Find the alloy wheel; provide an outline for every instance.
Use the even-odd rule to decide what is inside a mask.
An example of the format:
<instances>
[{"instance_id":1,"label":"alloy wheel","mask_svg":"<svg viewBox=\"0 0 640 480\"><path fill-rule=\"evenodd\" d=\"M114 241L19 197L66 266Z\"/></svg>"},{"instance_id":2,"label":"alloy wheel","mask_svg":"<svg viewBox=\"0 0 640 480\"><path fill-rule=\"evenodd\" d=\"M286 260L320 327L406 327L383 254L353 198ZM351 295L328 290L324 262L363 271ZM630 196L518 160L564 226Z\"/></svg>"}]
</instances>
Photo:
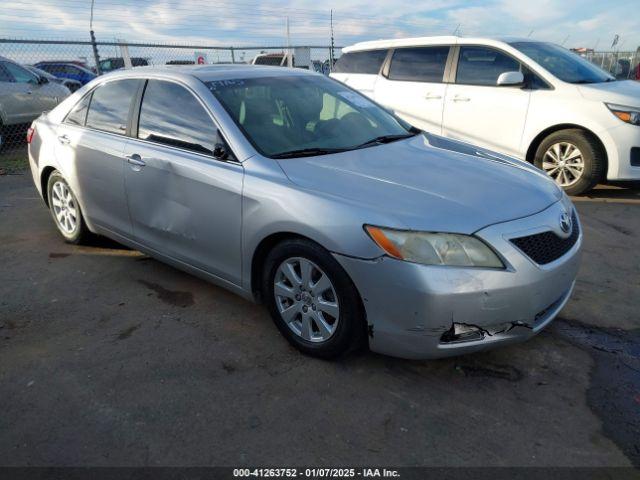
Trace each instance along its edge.
<instances>
[{"instance_id":1,"label":"alloy wheel","mask_svg":"<svg viewBox=\"0 0 640 480\"><path fill-rule=\"evenodd\" d=\"M54 182L51 192L51 201L55 219L58 226L65 234L72 235L76 230L78 223L78 209L75 201L67 184L61 181Z\"/></svg>"},{"instance_id":2,"label":"alloy wheel","mask_svg":"<svg viewBox=\"0 0 640 480\"><path fill-rule=\"evenodd\" d=\"M291 257L282 262L276 271L274 279L274 293L277 307L281 317L290 329L297 335L308 341L316 343L327 341L335 332L340 318L340 309L335 289L328 275L314 263L305 258L297 257Z\"/></svg>"},{"instance_id":3,"label":"alloy wheel","mask_svg":"<svg viewBox=\"0 0 640 480\"><path fill-rule=\"evenodd\" d=\"M585 169L585 164L583 155L579 148L573 144L568 142L559 142L550 146L544 155L542 165L543 169L549 176L555 180L558 185L564 188L568 187L579 181L583 174Z\"/></svg>"}]
</instances>

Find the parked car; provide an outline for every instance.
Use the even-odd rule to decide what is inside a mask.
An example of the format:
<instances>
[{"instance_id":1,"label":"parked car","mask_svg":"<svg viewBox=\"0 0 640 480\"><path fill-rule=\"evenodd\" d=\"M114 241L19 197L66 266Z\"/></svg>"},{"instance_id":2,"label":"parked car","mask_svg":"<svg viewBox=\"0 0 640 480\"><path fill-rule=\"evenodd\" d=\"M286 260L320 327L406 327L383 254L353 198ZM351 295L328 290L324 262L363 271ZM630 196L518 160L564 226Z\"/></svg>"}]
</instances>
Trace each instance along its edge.
<instances>
[{"instance_id":1,"label":"parked car","mask_svg":"<svg viewBox=\"0 0 640 480\"><path fill-rule=\"evenodd\" d=\"M422 38L366 42L345 48L333 71L332 76L389 108L403 118L421 129L486 147L530 162L547 172L569 194L585 193L601 180L640 180L640 84L628 81L615 81L614 77L577 55L557 45L525 39L496 40L482 38L426 37Z\"/></svg>"},{"instance_id":2,"label":"parked car","mask_svg":"<svg viewBox=\"0 0 640 480\"><path fill-rule=\"evenodd\" d=\"M170 60L166 62L166 65L194 65L196 61L192 60Z\"/></svg>"},{"instance_id":3,"label":"parked car","mask_svg":"<svg viewBox=\"0 0 640 480\"><path fill-rule=\"evenodd\" d=\"M49 82L47 78L39 77L19 64L0 56L0 146L2 146L10 136L23 134L26 129L21 127L33 121L44 111L53 109L59 102L70 94L69 90L65 87L56 83Z\"/></svg>"},{"instance_id":4,"label":"parked car","mask_svg":"<svg viewBox=\"0 0 640 480\"><path fill-rule=\"evenodd\" d=\"M625 80L630 78L631 65L631 61L627 59L618 59L611 73L616 79L621 80Z\"/></svg>"},{"instance_id":5,"label":"parked car","mask_svg":"<svg viewBox=\"0 0 640 480\"><path fill-rule=\"evenodd\" d=\"M33 179L65 241L81 243L90 232L102 234L254 300L265 301L280 332L303 353L332 358L367 340L374 351L409 358L429 358L464 353L528 339L550 323L570 297L579 265L582 237L578 216L569 199L555 183L533 166L467 144L420 132L360 94L327 77L305 70L244 66L208 66L120 71L96 80L32 125L29 155Z\"/></svg>"},{"instance_id":6,"label":"parked car","mask_svg":"<svg viewBox=\"0 0 640 480\"><path fill-rule=\"evenodd\" d=\"M100 68L102 73L107 73L114 70L121 69L125 67L124 59L121 57L111 57L100 61ZM132 67L147 66L149 65L148 59L140 57L130 57Z\"/></svg>"},{"instance_id":7,"label":"parked car","mask_svg":"<svg viewBox=\"0 0 640 480\"><path fill-rule=\"evenodd\" d=\"M48 61L46 62L39 62L33 65L36 67L43 70L59 78L66 78L80 82L83 85L96 78L96 74L90 70L78 64L69 62L54 62Z\"/></svg>"},{"instance_id":8,"label":"parked car","mask_svg":"<svg viewBox=\"0 0 640 480\"><path fill-rule=\"evenodd\" d=\"M71 92L78 90L83 85L78 81L65 78L60 78L56 77L45 71L33 66L29 65L24 65L26 68L39 77L44 77L50 82L57 83L65 86Z\"/></svg>"},{"instance_id":9,"label":"parked car","mask_svg":"<svg viewBox=\"0 0 640 480\"><path fill-rule=\"evenodd\" d=\"M249 62L253 65L260 65L277 66L286 67L288 62L287 54L283 52L278 53L262 53L258 54ZM292 55L292 63L295 67L295 60Z\"/></svg>"}]
</instances>

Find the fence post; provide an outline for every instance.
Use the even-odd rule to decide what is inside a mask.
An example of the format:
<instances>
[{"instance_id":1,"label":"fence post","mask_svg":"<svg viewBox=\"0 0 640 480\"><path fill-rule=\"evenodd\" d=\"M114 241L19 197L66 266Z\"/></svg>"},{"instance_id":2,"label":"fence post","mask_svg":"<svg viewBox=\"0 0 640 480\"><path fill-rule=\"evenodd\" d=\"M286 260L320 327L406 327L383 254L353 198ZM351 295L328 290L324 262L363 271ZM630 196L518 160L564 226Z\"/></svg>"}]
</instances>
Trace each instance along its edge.
<instances>
[{"instance_id":1,"label":"fence post","mask_svg":"<svg viewBox=\"0 0 640 480\"><path fill-rule=\"evenodd\" d=\"M99 56L97 45L94 32L95 31L91 30L90 33L92 47L96 66L96 71L98 75L102 74L100 65Z\"/></svg>"},{"instance_id":2,"label":"fence post","mask_svg":"<svg viewBox=\"0 0 640 480\"><path fill-rule=\"evenodd\" d=\"M230 47L231 56L232 64L235 64L235 59L234 48L232 47Z\"/></svg>"}]
</instances>

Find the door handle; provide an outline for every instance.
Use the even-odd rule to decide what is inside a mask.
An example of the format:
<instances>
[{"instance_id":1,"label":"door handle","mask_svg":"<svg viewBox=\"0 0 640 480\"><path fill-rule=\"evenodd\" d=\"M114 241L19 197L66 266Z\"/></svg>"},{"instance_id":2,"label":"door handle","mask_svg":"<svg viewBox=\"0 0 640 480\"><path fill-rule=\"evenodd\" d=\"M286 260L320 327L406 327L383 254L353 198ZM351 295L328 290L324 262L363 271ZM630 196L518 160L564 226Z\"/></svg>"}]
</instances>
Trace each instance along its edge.
<instances>
[{"instance_id":1,"label":"door handle","mask_svg":"<svg viewBox=\"0 0 640 480\"><path fill-rule=\"evenodd\" d=\"M437 100L442 99L442 96L440 95L435 94L427 93L424 98L427 100Z\"/></svg>"},{"instance_id":2,"label":"door handle","mask_svg":"<svg viewBox=\"0 0 640 480\"><path fill-rule=\"evenodd\" d=\"M460 95L455 95L452 100L452 101L457 102L466 102L470 101L470 98L466 97L458 96Z\"/></svg>"},{"instance_id":3,"label":"door handle","mask_svg":"<svg viewBox=\"0 0 640 480\"><path fill-rule=\"evenodd\" d=\"M128 160L127 161L132 167L135 171L139 171L142 167L146 166L146 163L144 162L139 154L134 154L124 157Z\"/></svg>"},{"instance_id":4,"label":"door handle","mask_svg":"<svg viewBox=\"0 0 640 480\"><path fill-rule=\"evenodd\" d=\"M68 145L70 142L70 140L68 136L66 135L57 136L60 143L64 145Z\"/></svg>"}]
</instances>

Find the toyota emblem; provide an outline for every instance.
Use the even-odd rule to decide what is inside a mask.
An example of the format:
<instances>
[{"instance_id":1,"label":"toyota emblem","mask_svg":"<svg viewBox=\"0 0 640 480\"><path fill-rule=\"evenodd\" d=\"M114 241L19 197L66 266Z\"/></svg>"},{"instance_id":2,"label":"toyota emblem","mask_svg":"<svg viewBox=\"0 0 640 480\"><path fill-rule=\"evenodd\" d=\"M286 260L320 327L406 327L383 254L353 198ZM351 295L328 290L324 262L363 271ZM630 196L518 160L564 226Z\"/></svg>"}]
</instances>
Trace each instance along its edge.
<instances>
[{"instance_id":1,"label":"toyota emblem","mask_svg":"<svg viewBox=\"0 0 640 480\"><path fill-rule=\"evenodd\" d=\"M565 234L569 234L571 232L572 228L572 220L570 216L567 212L563 212L560 217L560 222L559 220L560 228Z\"/></svg>"}]
</instances>

